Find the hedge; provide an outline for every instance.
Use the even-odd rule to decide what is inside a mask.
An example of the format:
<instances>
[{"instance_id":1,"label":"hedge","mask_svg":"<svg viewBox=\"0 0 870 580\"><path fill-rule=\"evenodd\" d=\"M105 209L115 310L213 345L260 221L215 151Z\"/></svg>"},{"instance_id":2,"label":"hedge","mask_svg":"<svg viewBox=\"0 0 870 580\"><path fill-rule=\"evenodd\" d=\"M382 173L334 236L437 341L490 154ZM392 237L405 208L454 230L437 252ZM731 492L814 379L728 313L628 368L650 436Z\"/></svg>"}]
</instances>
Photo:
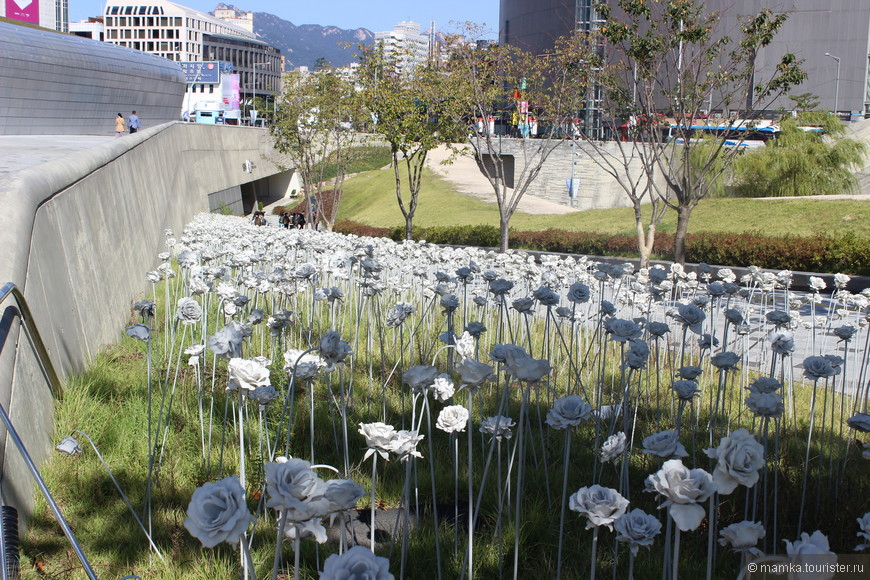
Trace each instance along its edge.
<instances>
[{"instance_id":1,"label":"hedge","mask_svg":"<svg viewBox=\"0 0 870 580\"><path fill-rule=\"evenodd\" d=\"M870 239L857 237L853 235L808 237L796 236L770 237L757 232L736 234L716 233L688 234L686 249L687 262L737 266L753 265L770 269L870 275ZM548 229L541 231L510 231L510 248L598 256L638 257L637 240L632 236ZM492 247L499 246L499 232L496 226L477 225L425 228L413 228L412 238L432 243ZM335 231L369 237L387 237L397 241L404 240L404 227L378 228L347 221L336 223ZM673 260L673 234L658 233L652 252L657 259Z\"/></svg>"}]
</instances>

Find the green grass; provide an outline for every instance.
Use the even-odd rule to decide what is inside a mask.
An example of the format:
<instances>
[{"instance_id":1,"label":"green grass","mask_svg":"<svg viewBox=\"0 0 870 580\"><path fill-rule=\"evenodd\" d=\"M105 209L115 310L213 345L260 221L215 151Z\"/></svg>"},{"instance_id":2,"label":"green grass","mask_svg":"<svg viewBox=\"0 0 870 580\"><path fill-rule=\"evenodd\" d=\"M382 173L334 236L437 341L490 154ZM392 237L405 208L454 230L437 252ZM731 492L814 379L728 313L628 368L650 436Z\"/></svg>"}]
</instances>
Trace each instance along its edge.
<instances>
[{"instance_id":1,"label":"green grass","mask_svg":"<svg viewBox=\"0 0 870 580\"><path fill-rule=\"evenodd\" d=\"M390 148L382 146L359 146L348 149L345 153L347 161L346 174L352 174L379 169L390 163L392 158ZM334 179L337 174L338 168L334 161L335 158L333 154L328 161L324 164L322 176L323 181ZM315 168L315 174L319 176L320 168Z\"/></svg>"},{"instance_id":2,"label":"green grass","mask_svg":"<svg viewBox=\"0 0 870 580\"><path fill-rule=\"evenodd\" d=\"M870 202L848 200L805 200L706 199L693 212L690 224L690 233L714 232L721 233L759 232L771 236L795 235L808 236L852 233L860 237L870 237ZM496 205L459 193L451 183L426 170L414 224L421 227L484 224L498 226L498 210ZM396 200L394 176L391 168L361 174L347 181L339 218L379 227L395 227L405 224ZM602 210L589 210L563 215L534 215L517 212L510 223L514 230L533 231L553 228L574 231L585 231L634 235L634 215L631 207ZM674 233L676 226L676 213L669 212L659 228L661 232Z\"/></svg>"},{"instance_id":3,"label":"green grass","mask_svg":"<svg viewBox=\"0 0 870 580\"><path fill-rule=\"evenodd\" d=\"M237 472L239 435L234 421L227 421L224 469L220 475L201 459L196 389L191 369L182 356L162 467L154 487L154 539L169 561L165 565L148 553L145 539L86 440L78 437L86 451L73 457L54 453L41 470L99 575L108 578L135 572L143 578L218 579L237 577L238 556L228 545L206 550L183 528L186 507L197 485ZM85 372L67 382L64 399L56 403L56 442L79 428L94 439L136 509L143 506L148 457L147 424L148 395L144 344L126 337L100 354ZM348 417L352 479L369 487L372 461L363 460L365 443L355 429L358 423L379 420L384 389L387 424L402 426L401 370L418 361L431 362L447 322L437 306L422 309L411 319L420 325L405 356L397 344L401 331L384 328L374 315L357 322L354 313L389 307L382 299L361 301L360 294L351 292L335 306L338 329L354 349L353 366L341 372L344 381L353 380L354 393ZM475 544L476 578L496 578L501 564L508 575L512 570L514 533L521 534L520 578L550 578L554 576L564 432L539 427L550 406L545 388L532 388L529 416L532 427L522 524L516 531L512 517L505 518L502 554L494 537L496 495L493 470L487 483ZM812 450L806 522L828 534L835 551L846 552L855 544L854 518L870 509L870 481L853 432L838 433L829 427L838 406L823 387L828 428L817 424ZM588 393L600 386L608 398L621 391L620 345L583 331L570 339L575 357L591 352L577 371L567 363L554 325L546 338L541 319L526 321L514 315L503 329L497 307L469 310L490 329L480 343L481 354L511 337L535 354L549 352L555 367L549 379L554 395L563 395L578 373ZM795 384L797 412L782 421L780 476L780 539L793 539L806 439L811 389ZM23 578L80 578L76 562L45 502L37 495L36 509L22 545ZM664 354L649 363L650 370L630 378L631 390L639 395L637 440L673 424L673 397L668 387L673 370ZM420 449L424 458L417 463L420 506L430 506L429 468L434 464L439 504L453 512L452 444L445 433L427 433ZM342 462L333 434L340 419L333 404L340 373L334 373L314 386L317 462L340 466ZM706 428L717 376L707 372L701 398L685 413L683 442L692 455L686 464L713 469L702 453L708 444ZM312 315L307 291L273 305L295 311L297 323L286 331L287 345L302 347L327 329L328 312L320 302ZM586 422L574 432L567 493L592 483L592 465L598 465L594 423ZM580 579L588 574L591 535L580 516L567 512L564 579ZM435 563L434 525L431 516L423 510L420 530L411 538L408 578L431 579ZM745 384L760 368L750 367L745 373L729 373L725 379L729 428L752 427L754 422L742 405ZM656 514L656 497L642 491L644 477L659 468L659 460L635 451L630 457L631 505ZM476 429L479 416L495 414L503 382L485 386L474 403L475 490L480 489L485 449ZM439 529L446 579L460 576L465 527L442 519ZM312 433L308 421L309 388L298 389L289 446L292 456L307 458ZM271 349L268 329L260 323L245 346L245 357L263 353L272 359L272 384L283 391L287 385L280 344ZM258 578L268 577L274 553L274 516L266 513L254 528L253 555ZM377 499L392 508L400 505L405 469L399 462L378 462ZM681 570L686 578L702 577L706 553L706 535L703 529L683 536ZM168 374L166 349L163 320L154 322L154 402L158 405ZM720 527L742 520L747 499L764 491L740 489L720 502ZM661 578L662 538L638 557L635 578ZM824 449L850 454L845 471L837 475L840 497L825 491L832 487L832 478L818 460ZM315 566L337 546L302 543L302 578L315 578ZM248 456L248 506L255 511L263 461L254 445ZM226 361L218 361L215 381L216 437L220 437L227 376ZM598 570L605 573L614 557L611 532L602 531ZM733 577L738 558L722 549L717 566L717 578ZM466 435L460 435L460 509L466 493ZM599 483L612 487L619 485L617 469L605 464ZM520 389L513 385L506 415L518 419ZM276 430L281 405L272 404L266 417L272 433ZM256 420L246 420L246 440L256 442ZM181 292L181 276L171 279L173 298ZM460 554L453 556L453 534L459 528ZM391 555L391 572L398 573L398 545ZM205 385L211 384L211 362L203 365ZM283 544L284 563L293 561L289 542ZM176 335L176 351L191 340ZM460 391L453 403L467 404L465 391ZM435 362L443 368L447 354L442 350ZM625 546L620 550L620 571L625 569ZM166 286L158 286L158 309ZM217 320L214 302L208 319ZM365 509L369 501L366 495L358 504ZM249 405L249 417L256 417L255 406ZM690 425L701 425L693 436Z\"/></svg>"}]
</instances>

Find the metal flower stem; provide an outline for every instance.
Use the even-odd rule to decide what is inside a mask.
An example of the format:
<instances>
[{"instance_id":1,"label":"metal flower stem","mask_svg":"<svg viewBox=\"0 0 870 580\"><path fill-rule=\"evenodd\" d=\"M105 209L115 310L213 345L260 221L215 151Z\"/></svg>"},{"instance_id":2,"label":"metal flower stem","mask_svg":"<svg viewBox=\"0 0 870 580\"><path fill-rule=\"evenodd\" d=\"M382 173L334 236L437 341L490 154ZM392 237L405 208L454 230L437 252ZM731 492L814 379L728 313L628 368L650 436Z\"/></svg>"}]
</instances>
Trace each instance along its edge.
<instances>
[{"instance_id":1,"label":"metal flower stem","mask_svg":"<svg viewBox=\"0 0 870 580\"><path fill-rule=\"evenodd\" d=\"M105 469L112 480L122 499L127 506L140 528L146 536L151 547L163 563L166 563L164 558L154 542L151 535L145 527L108 465L105 461L99 450L89 435L83 431L79 430L74 430L74 432L82 435L89 441L94 451Z\"/></svg>"},{"instance_id":2,"label":"metal flower stem","mask_svg":"<svg viewBox=\"0 0 870 580\"><path fill-rule=\"evenodd\" d=\"M211 453L213 429L214 405L215 400L214 393L216 374L217 356L213 355L212 359L213 363L212 368L212 377L210 391L210 402L209 417L208 438L206 456L206 475L210 477L211 471Z\"/></svg>"},{"instance_id":3,"label":"metal flower stem","mask_svg":"<svg viewBox=\"0 0 870 580\"><path fill-rule=\"evenodd\" d=\"M400 568L400 578L404 578L405 576L409 538L410 518L409 514L410 510L410 492L411 470L412 463L410 455L405 458L405 478L403 495L404 497L404 519Z\"/></svg>"},{"instance_id":4,"label":"metal flower stem","mask_svg":"<svg viewBox=\"0 0 870 580\"><path fill-rule=\"evenodd\" d=\"M256 580L256 574L251 553L244 533L240 539L243 567L243 577L247 579L249 576L252 580Z\"/></svg>"},{"instance_id":5,"label":"metal flower stem","mask_svg":"<svg viewBox=\"0 0 870 580\"><path fill-rule=\"evenodd\" d=\"M455 433L451 432L449 436L450 437L453 449L453 462L454 484L454 556L458 554L459 517L459 506L458 508L459 496L458 467L458 439Z\"/></svg>"},{"instance_id":6,"label":"metal flower stem","mask_svg":"<svg viewBox=\"0 0 870 580\"><path fill-rule=\"evenodd\" d=\"M152 342L150 332L146 344L147 374L148 404L147 418L148 426L148 452L149 478L146 487L146 497L144 509L147 515L149 531L151 528L150 489L151 481L150 474L153 467L154 441L157 438L152 435L152 402L153 396L152 373Z\"/></svg>"},{"instance_id":7,"label":"metal flower stem","mask_svg":"<svg viewBox=\"0 0 870 580\"><path fill-rule=\"evenodd\" d=\"M590 567L590 580L595 580L596 574L598 536L599 532L599 526L595 526L593 531L592 546L591 550Z\"/></svg>"},{"instance_id":8,"label":"metal flower stem","mask_svg":"<svg viewBox=\"0 0 870 580\"><path fill-rule=\"evenodd\" d=\"M707 580L711 580L712 576L712 568L715 551L714 540L717 534L717 519L715 510L719 494L714 492L709 498L708 519L708 537L706 567L706 576ZM677 542L679 542L679 536L677 536ZM676 572L674 576L676 579ZM675 565L676 567L676 558Z\"/></svg>"},{"instance_id":9,"label":"metal flower stem","mask_svg":"<svg viewBox=\"0 0 870 580\"><path fill-rule=\"evenodd\" d=\"M432 491L432 503L434 523L435 541L437 568L437 578L441 580L442 576L442 569L439 533L439 524L436 491L433 442L432 431L431 413L428 401L428 394L425 394L423 400L427 421L427 434L430 462L430 475Z\"/></svg>"},{"instance_id":10,"label":"metal flower stem","mask_svg":"<svg viewBox=\"0 0 870 580\"><path fill-rule=\"evenodd\" d=\"M163 428L163 435L161 439L160 450L160 454L157 463L157 470L158 476L162 463L163 456L165 449L165 445L169 430L169 418L171 414L172 407L174 400L174 395L177 387L182 351L181 345L183 345L187 332L187 325L185 325L182 332L181 341L176 359L172 388L170 392L169 401L164 415L161 402L161 415L158 419L158 431L162 420Z\"/></svg>"},{"instance_id":11,"label":"metal flower stem","mask_svg":"<svg viewBox=\"0 0 870 580\"><path fill-rule=\"evenodd\" d=\"M370 544L371 552L375 553L375 542L376 520L376 501L375 497L377 468L376 470L378 453L379 452L375 451L371 454L373 459L372 474L371 501L371 535Z\"/></svg>"},{"instance_id":12,"label":"metal flower stem","mask_svg":"<svg viewBox=\"0 0 870 580\"><path fill-rule=\"evenodd\" d=\"M341 422L343 441L343 448L344 470L343 477L350 477L349 446L347 424L347 396L341 367L340 365L338 370L339 380L339 384L341 400ZM314 432L312 428L311 439L314 440Z\"/></svg>"},{"instance_id":13,"label":"metal flower stem","mask_svg":"<svg viewBox=\"0 0 870 580\"><path fill-rule=\"evenodd\" d=\"M294 557L294 580L299 580L300 576L300 556L301 548L300 544L301 536L301 531L297 529L296 532L296 536L293 541Z\"/></svg>"},{"instance_id":14,"label":"metal flower stem","mask_svg":"<svg viewBox=\"0 0 870 580\"><path fill-rule=\"evenodd\" d=\"M286 441L286 452L289 456L289 446L290 432L292 424L292 403L295 391L295 375L296 369L299 363L304 356L317 348L311 348L301 353L295 362L292 368L287 390L282 408L282 411L278 423L278 427L272 450L271 457L275 456L277 452L277 447L280 441L285 415L288 417L288 431ZM290 407L288 416L288 405Z\"/></svg>"},{"instance_id":15,"label":"metal flower stem","mask_svg":"<svg viewBox=\"0 0 870 580\"><path fill-rule=\"evenodd\" d=\"M563 540L564 536L564 528L568 477L571 442L572 434L573 429L569 427L566 431L565 436L565 449L563 463L563 476L562 497L560 507L560 515L559 534L557 556L557 568L556 579L559 580L561 577Z\"/></svg>"},{"instance_id":16,"label":"metal flower stem","mask_svg":"<svg viewBox=\"0 0 870 580\"><path fill-rule=\"evenodd\" d=\"M200 429L202 453L202 457L204 460L206 455L205 446L205 428L204 419L203 396L203 386L201 372L201 368L198 363L195 368L195 375L197 394L198 413L200 422Z\"/></svg>"},{"instance_id":17,"label":"metal flower stem","mask_svg":"<svg viewBox=\"0 0 870 580\"><path fill-rule=\"evenodd\" d=\"M809 465L809 461L812 437L814 426L816 398L818 383L818 377L813 380L813 389L810 413L810 423L808 433L806 450L804 466L804 470L798 521L796 536L800 536L802 527L808 477Z\"/></svg>"},{"instance_id":18,"label":"metal flower stem","mask_svg":"<svg viewBox=\"0 0 870 580\"><path fill-rule=\"evenodd\" d=\"M674 537L673 560L672 576L670 577L674 580L678 579L679 558L680 546L680 534L681 532L679 526L675 526L674 531Z\"/></svg>"},{"instance_id":19,"label":"metal flower stem","mask_svg":"<svg viewBox=\"0 0 870 580\"><path fill-rule=\"evenodd\" d=\"M314 380L305 381L308 387L309 403L310 401L309 418L310 427L309 429L310 451L310 461L313 465L315 462L315 408L314 385Z\"/></svg>"},{"instance_id":20,"label":"metal flower stem","mask_svg":"<svg viewBox=\"0 0 870 580\"><path fill-rule=\"evenodd\" d=\"M239 437L239 451L240 455L239 462L239 466L240 484L244 490L246 486L245 445L244 434L244 410L243 389L238 387L238 415Z\"/></svg>"},{"instance_id":21,"label":"metal flower stem","mask_svg":"<svg viewBox=\"0 0 870 580\"><path fill-rule=\"evenodd\" d=\"M504 501L504 494L501 476L501 438L494 435L491 440L480 483L474 513L473 526L476 526L483 501L483 497L493 454L497 444L498 459L497 457L498 467L497 479L498 491L498 513L496 526L498 531L499 541L499 554L501 554L501 547L502 529L501 524ZM503 415L509 394L507 384L497 412L498 417L504 416ZM466 551L461 577L464 578L465 573L468 565L468 554ZM499 433L502 423L500 418L496 422L494 428L494 434ZM500 557L499 561L501 566L502 562Z\"/></svg>"},{"instance_id":22,"label":"metal flower stem","mask_svg":"<svg viewBox=\"0 0 870 580\"><path fill-rule=\"evenodd\" d=\"M279 570L281 562L282 550L281 552L282 541L286 524L286 518L280 517L278 526L274 560L273 565L273 570L272 579L277 580Z\"/></svg>"},{"instance_id":23,"label":"metal flower stem","mask_svg":"<svg viewBox=\"0 0 870 580\"><path fill-rule=\"evenodd\" d=\"M519 549L521 513L521 502L523 494L523 481L525 458L525 420L526 420L530 386L526 384L523 389L517 432L518 436L519 458L519 463L517 471L516 503L515 518L515 526L513 575L514 580L517 580L519 569Z\"/></svg>"},{"instance_id":24,"label":"metal flower stem","mask_svg":"<svg viewBox=\"0 0 870 580\"><path fill-rule=\"evenodd\" d=\"M468 562L469 578L473 578L474 569L473 564L473 540L474 524L473 469L472 459L473 443L473 388L467 387L468 409L468 424L467 428L468 432L468 455L467 459L468 465L468 512L469 518L468 541Z\"/></svg>"}]
</instances>

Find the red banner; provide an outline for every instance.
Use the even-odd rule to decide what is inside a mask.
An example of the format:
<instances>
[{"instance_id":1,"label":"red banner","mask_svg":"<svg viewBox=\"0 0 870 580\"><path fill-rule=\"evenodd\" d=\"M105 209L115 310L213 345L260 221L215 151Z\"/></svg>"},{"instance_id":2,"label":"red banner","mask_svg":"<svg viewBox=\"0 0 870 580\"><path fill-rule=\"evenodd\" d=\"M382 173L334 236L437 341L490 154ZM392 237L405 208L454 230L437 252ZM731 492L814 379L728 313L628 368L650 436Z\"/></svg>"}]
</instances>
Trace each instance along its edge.
<instances>
[{"instance_id":1,"label":"red banner","mask_svg":"<svg viewBox=\"0 0 870 580\"><path fill-rule=\"evenodd\" d=\"M6 0L6 17L10 19L37 24L39 24L39 0Z\"/></svg>"}]
</instances>

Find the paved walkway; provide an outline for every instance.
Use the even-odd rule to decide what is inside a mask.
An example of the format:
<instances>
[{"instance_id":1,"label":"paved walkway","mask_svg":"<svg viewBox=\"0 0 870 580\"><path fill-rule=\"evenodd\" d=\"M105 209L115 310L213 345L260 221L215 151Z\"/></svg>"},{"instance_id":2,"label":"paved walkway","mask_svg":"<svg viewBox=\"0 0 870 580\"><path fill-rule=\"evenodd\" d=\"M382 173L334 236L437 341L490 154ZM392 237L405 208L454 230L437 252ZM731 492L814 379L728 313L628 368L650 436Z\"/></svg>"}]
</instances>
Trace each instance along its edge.
<instances>
[{"instance_id":1,"label":"paved walkway","mask_svg":"<svg viewBox=\"0 0 870 580\"><path fill-rule=\"evenodd\" d=\"M441 163L450 158L450 153L445 145L429 153L426 166L434 172L453 184L459 192L480 199L489 203L496 203L495 193L490 183L479 169L474 159L469 155L457 156L450 165ZM520 201L517 211L533 214L565 214L580 211L545 199L526 194Z\"/></svg>"},{"instance_id":2,"label":"paved walkway","mask_svg":"<svg viewBox=\"0 0 870 580\"><path fill-rule=\"evenodd\" d=\"M0 178L12 173L75 153L115 139L115 135L109 136L51 135L0 135Z\"/></svg>"}]
</instances>

